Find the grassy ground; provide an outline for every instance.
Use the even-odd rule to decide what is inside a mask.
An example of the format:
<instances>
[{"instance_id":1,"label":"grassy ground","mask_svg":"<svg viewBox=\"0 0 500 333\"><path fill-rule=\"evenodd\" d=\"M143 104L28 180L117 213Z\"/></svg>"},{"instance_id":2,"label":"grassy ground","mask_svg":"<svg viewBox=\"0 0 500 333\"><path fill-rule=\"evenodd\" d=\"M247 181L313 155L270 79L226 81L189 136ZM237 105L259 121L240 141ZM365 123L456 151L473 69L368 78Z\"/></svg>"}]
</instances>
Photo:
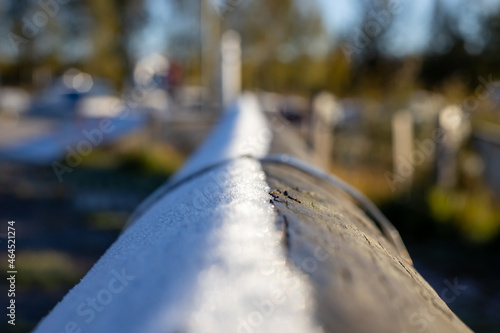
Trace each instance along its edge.
<instances>
[{"instance_id":1,"label":"grassy ground","mask_svg":"<svg viewBox=\"0 0 500 333\"><path fill-rule=\"evenodd\" d=\"M16 285L16 326L8 325L5 320L0 323L0 332L29 332L87 272L119 235L128 217L139 203L164 182L183 163L184 157L173 148L161 143L149 143L147 149L140 145L96 149L72 172L64 175L63 183L59 183L51 167L32 167L21 165L1 165L0 180L0 221L16 220L16 267L18 271ZM0 261L0 269L6 271L7 259ZM4 279L0 284L2 290L8 289Z\"/></svg>"}]
</instances>

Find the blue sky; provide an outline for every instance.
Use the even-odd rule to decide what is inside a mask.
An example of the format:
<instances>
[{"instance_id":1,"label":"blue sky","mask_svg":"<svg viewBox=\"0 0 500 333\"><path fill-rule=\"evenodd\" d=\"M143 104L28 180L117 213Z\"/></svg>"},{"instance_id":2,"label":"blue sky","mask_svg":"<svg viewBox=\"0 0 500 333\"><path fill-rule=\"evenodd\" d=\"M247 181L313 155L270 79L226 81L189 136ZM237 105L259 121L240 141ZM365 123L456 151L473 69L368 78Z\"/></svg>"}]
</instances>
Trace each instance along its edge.
<instances>
[{"instance_id":1,"label":"blue sky","mask_svg":"<svg viewBox=\"0 0 500 333\"><path fill-rule=\"evenodd\" d=\"M388 0L401 3L403 11L392 18L390 28L386 35L386 42L382 47L383 52L396 56L421 53L427 47L429 40L433 37L432 24L433 11L436 1L440 1L447 12L452 14L456 23L458 32L465 38L465 49L471 53L480 52L487 43L487 36L482 29L481 21L484 17L498 9L500 0ZM181 30L186 31L192 31L199 19L198 14L188 15L176 13L172 7L172 0L146 0L149 19L146 28L132 40L134 57L139 58L154 52L169 54L168 49L170 38L174 32ZM348 43L352 38L356 28L362 28L361 14L364 10L364 4L373 0L296 0L304 8L317 5L323 18L324 24L330 34L329 38L332 46L339 41L340 36L344 36ZM68 50L77 50L79 55L86 54L85 41L81 40L79 45L68 45ZM15 57L9 45L0 45L0 51L6 56ZM444 51L449 46L444 36L442 41L436 46L436 51ZM51 44L39 37L36 42L50 51ZM0 24L0 33L7 35L11 24ZM273 1L271 0L237 0L241 1ZM210 0L227 2L231 0ZM0 9L3 2L0 0Z\"/></svg>"},{"instance_id":2,"label":"blue sky","mask_svg":"<svg viewBox=\"0 0 500 333\"><path fill-rule=\"evenodd\" d=\"M433 15L436 2L440 1L444 9L455 18L459 31L466 40L466 49L471 53L480 52L487 41L481 28L481 20L490 13L499 9L500 0L390 0L394 3L401 3L402 12L393 16L384 47L386 53L396 56L401 56L420 53L424 51L433 35L432 26ZM361 28L361 18L364 0L316 0L321 10L326 27L334 40L336 34L352 34L356 27ZM441 44L443 50L448 46L445 40Z\"/></svg>"},{"instance_id":3,"label":"blue sky","mask_svg":"<svg viewBox=\"0 0 500 333\"><path fill-rule=\"evenodd\" d=\"M480 51L486 42L479 25L481 18L499 7L500 0L390 0L400 3L402 7L402 12L391 17L391 23L383 49L386 53L396 56L402 56L410 54L418 54L424 50L432 36L432 15L436 1L441 1L445 10L455 16L459 32L469 41L466 45L471 52ZM139 35L135 44L141 46L137 48L138 56L153 52L164 52L167 47L169 38L171 32L180 29L190 29L190 20L197 20L197 17L178 19L169 4L169 0L147 0L150 21L143 33ZM333 45L341 35L351 38L355 28L361 28L361 17L365 0L300 0L309 5L311 1L316 1ZM441 47L446 48L447 43L444 39ZM265 0L243 0L247 1L267 1Z\"/></svg>"},{"instance_id":4,"label":"blue sky","mask_svg":"<svg viewBox=\"0 0 500 333\"><path fill-rule=\"evenodd\" d=\"M394 42L387 46L390 52L410 53L419 51L425 46L428 39L428 31L422 27L428 26L428 21L434 0L400 0L403 5L404 11L398 17L394 17L393 25L397 27L398 33L390 39ZM183 24L177 21L167 0L147 0L150 17L150 24L140 36L137 41L141 45L139 53L144 54L152 52L163 52L168 45L169 31L173 27L168 23L175 21L175 29L183 29ZM329 32L333 44L339 35L349 35L356 27L361 25L361 14L363 10L363 0L306 0L310 1L316 1L324 20L325 26ZM246 0L250 1L262 1L260 0ZM447 0L451 1L462 1L460 0Z\"/></svg>"}]
</instances>

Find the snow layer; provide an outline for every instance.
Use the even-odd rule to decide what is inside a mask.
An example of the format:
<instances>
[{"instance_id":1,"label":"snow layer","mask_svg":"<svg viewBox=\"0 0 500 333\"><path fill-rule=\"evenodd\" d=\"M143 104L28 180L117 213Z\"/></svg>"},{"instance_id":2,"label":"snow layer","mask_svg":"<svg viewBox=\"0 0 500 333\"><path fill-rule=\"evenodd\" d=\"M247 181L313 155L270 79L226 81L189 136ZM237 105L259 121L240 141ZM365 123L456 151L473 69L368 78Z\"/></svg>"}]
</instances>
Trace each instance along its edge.
<instances>
[{"instance_id":1,"label":"snow layer","mask_svg":"<svg viewBox=\"0 0 500 333\"><path fill-rule=\"evenodd\" d=\"M162 197L171 186L204 169L232 159L244 156L251 156L257 158L261 158L267 155L270 149L273 134L265 117L262 112L255 94L246 93L233 103L224 113L219 123L215 128L212 133L197 152L193 154L180 171L179 171L165 184L159 188L138 206L130 218L127 226L132 223Z\"/></svg>"},{"instance_id":2,"label":"snow layer","mask_svg":"<svg viewBox=\"0 0 500 333\"><path fill-rule=\"evenodd\" d=\"M311 292L306 277L287 264L280 233L275 228L276 215L269 201L269 189L259 162L244 157L224 164L186 182L160 198L129 228L120 237L91 270L35 329L35 333L58 332L149 332L215 332L219 333L250 332L318 332L314 319ZM224 134L217 133L205 147L210 153L199 152L190 162L188 176L202 164L211 165L215 161L246 152L245 147L255 147L248 153L263 154L269 142L263 140L254 145L244 142L250 137L246 125L255 130L262 124L258 114L251 111L243 123L236 122L236 128L222 128ZM227 146L219 140L233 140L224 152L217 152L217 143Z\"/></svg>"},{"instance_id":3,"label":"snow layer","mask_svg":"<svg viewBox=\"0 0 500 333\"><path fill-rule=\"evenodd\" d=\"M202 146L188 161L183 167L179 173L174 176L174 181L181 179L205 168L226 160L248 155L258 158L266 156L269 151L272 137L272 132L268 125L267 121L260 109L257 98L252 94L247 93L241 97L227 109L220 122L208 139Z\"/></svg>"}]
</instances>

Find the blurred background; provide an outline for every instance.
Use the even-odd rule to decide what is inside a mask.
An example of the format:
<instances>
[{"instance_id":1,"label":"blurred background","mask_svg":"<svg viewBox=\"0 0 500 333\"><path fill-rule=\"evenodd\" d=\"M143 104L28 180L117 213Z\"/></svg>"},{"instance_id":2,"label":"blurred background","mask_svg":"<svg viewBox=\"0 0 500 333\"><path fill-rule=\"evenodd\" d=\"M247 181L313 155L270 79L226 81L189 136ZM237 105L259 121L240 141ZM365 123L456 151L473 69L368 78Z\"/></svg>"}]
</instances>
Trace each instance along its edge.
<instances>
[{"instance_id":1,"label":"blurred background","mask_svg":"<svg viewBox=\"0 0 500 333\"><path fill-rule=\"evenodd\" d=\"M320 164L363 191L379 206L400 231L418 270L457 315L476 332L500 332L500 73L500 1L496 0L307 0L107 0L1 0L0 7L0 189L1 251L6 251L7 220L16 220L17 312L16 328L1 322L2 331L28 332L87 272L119 234L126 221L137 205L176 171L214 125L222 110L219 49L223 38L240 45L241 87L258 93L266 111L286 117L289 127L319 156ZM7 272L7 256L2 256L0 267ZM453 284L462 286L450 295Z\"/></svg>"}]
</instances>

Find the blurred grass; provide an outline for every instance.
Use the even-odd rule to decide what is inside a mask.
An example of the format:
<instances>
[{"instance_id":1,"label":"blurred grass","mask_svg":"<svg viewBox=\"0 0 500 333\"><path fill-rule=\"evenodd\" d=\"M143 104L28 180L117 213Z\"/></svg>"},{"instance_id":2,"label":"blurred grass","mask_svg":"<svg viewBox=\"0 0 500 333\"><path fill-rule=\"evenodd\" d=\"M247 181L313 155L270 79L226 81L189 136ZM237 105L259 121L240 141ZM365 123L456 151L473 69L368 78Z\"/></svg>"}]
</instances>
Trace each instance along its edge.
<instances>
[{"instance_id":1,"label":"blurred grass","mask_svg":"<svg viewBox=\"0 0 500 333\"><path fill-rule=\"evenodd\" d=\"M437 222L452 224L459 229L462 235L467 239L474 242L487 242L495 238L500 233L500 210L494 203L492 197L486 189L476 189L473 191L447 191L436 187L429 190L427 197L427 201L432 215Z\"/></svg>"},{"instance_id":2,"label":"blurred grass","mask_svg":"<svg viewBox=\"0 0 500 333\"><path fill-rule=\"evenodd\" d=\"M418 209L425 213L426 221L420 221L420 223L438 228L442 225L457 231L464 240L475 243L488 243L500 235L500 210L497 206L493 195L486 187L478 185L466 190L445 190L435 186L428 188L426 187L428 180L424 179L429 175L421 175L416 179L414 188L409 192L397 193L391 191L383 176L383 170L360 168L346 168L338 165L331 168L331 172L360 190L376 204L386 206L397 206L410 199ZM405 228L403 221L407 221L410 214L416 213L403 204L406 208L394 218L400 221L392 221L396 224L401 224ZM420 197L423 201L418 203Z\"/></svg>"},{"instance_id":3,"label":"blurred grass","mask_svg":"<svg viewBox=\"0 0 500 333\"><path fill-rule=\"evenodd\" d=\"M128 218L129 214L124 212L97 212L89 214L88 219L87 217L89 226L95 229L100 230L115 230L120 231L124 226Z\"/></svg>"},{"instance_id":4,"label":"blurred grass","mask_svg":"<svg viewBox=\"0 0 500 333\"><path fill-rule=\"evenodd\" d=\"M89 155L83 158L82 166L91 168L106 169L115 169L119 171L135 172L145 174L162 174L168 176L172 175L183 163L185 159L184 155L179 152L170 146L163 143L155 142L147 145L147 147L139 146L132 147L125 150L108 148L97 148Z\"/></svg>"},{"instance_id":5,"label":"blurred grass","mask_svg":"<svg viewBox=\"0 0 500 333\"><path fill-rule=\"evenodd\" d=\"M118 168L127 171L135 171L145 173L162 174L171 175L180 168L184 160L183 156L168 146L155 145L146 150L138 150L125 154L119 156L121 164Z\"/></svg>"},{"instance_id":6,"label":"blurred grass","mask_svg":"<svg viewBox=\"0 0 500 333\"><path fill-rule=\"evenodd\" d=\"M16 253L16 268L18 272L16 281L18 289L30 289L55 290L64 287L71 287L85 275L87 268L81 266L68 254L61 252L50 250L42 251L24 251ZM2 263L2 270L6 271L7 267L6 263Z\"/></svg>"},{"instance_id":7,"label":"blurred grass","mask_svg":"<svg viewBox=\"0 0 500 333\"><path fill-rule=\"evenodd\" d=\"M384 175L384 170L372 168L348 168L337 165L333 165L330 169L332 173L356 188L362 192L375 203L381 203L392 199L394 195L386 181Z\"/></svg>"}]
</instances>

